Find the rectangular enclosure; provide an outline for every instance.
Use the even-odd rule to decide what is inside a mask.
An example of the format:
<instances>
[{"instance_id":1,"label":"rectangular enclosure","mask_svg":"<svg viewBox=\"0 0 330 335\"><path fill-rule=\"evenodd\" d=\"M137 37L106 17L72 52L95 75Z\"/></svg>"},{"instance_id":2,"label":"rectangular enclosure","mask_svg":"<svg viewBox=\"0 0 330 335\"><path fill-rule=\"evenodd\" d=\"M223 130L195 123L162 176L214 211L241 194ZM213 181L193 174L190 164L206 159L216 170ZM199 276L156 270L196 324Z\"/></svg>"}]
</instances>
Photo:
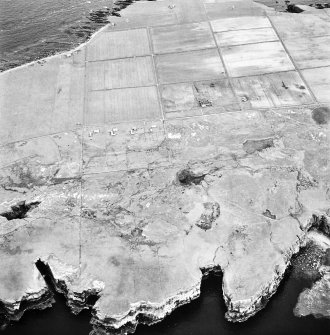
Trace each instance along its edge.
<instances>
[{"instance_id":1,"label":"rectangular enclosure","mask_svg":"<svg viewBox=\"0 0 330 335\"><path fill-rule=\"evenodd\" d=\"M171 83L188 81L212 79L221 78L225 76L225 72L217 49L206 49L208 50L193 51L189 52L160 55L156 57L156 65L160 83Z\"/></svg>"},{"instance_id":2,"label":"rectangular enclosure","mask_svg":"<svg viewBox=\"0 0 330 335\"><path fill-rule=\"evenodd\" d=\"M233 31L220 32L215 34L216 39L219 46L227 46L242 45L246 44L266 42L273 41L277 41L278 38L275 32L272 28L260 28L258 29L245 29L241 30Z\"/></svg>"},{"instance_id":3,"label":"rectangular enclosure","mask_svg":"<svg viewBox=\"0 0 330 335\"><path fill-rule=\"evenodd\" d=\"M157 53L178 52L182 51L197 50L207 48L215 47L215 42L208 22L203 22L199 23L195 23L180 25L161 27L151 29L151 34L153 45L154 52Z\"/></svg>"},{"instance_id":4,"label":"rectangular enclosure","mask_svg":"<svg viewBox=\"0 0 330 335\"><path fill-rule=\"evenodd\" d=\"M94 38L90 42L87 47L87 60L92 61L101 60L130 57L146 55L150 54L149 42L147 33L147 29L133 29L135 30L120 31L106 32L99 34Z\"/></svg>"},{"instance_id":5,"label":"rectangular enclosure","mask_svg":"<svg viewBox=\"0 0 330 335\"><path fill-rule=\"evenodd\" d=\"M152 86L153 87L143 87L118 89L103 91L95 91L89 92L87 109L86 122L93 124L93 123L114 122L122 122L134 120L152 119L156 119L161 117L156 87Z\"/></svg>"},{"instance_id":6,"label":"rectangular enclosure","mask_svg":"<svg viewBox=\"0 0 330 335\"><path fill-rule=\"evenodd\" d=\"M223 47L222 50L224 61L230 76L235 77L270 73L283 71L294 70L294 67L288 55L280 42L267 42L265 43L250 44L244 45L227 47Z\"/></svg>"},{"instance_id":7,"label":"rectangular enclosure","mask_svg":"<svg viewBox=\"0 0 330 335\"><path fill-rule=\"evenodd\" d=\"M295 105L312 103L313 101L308 89L299 74L295 71L277 73L259 76L236 78L232 80L234 88L237 95L241 100L243 105L246 108L256 108L279 107L287 105Z\"/></svg>"},{"instance_id":8,"label":"rectangular enclosure","mask_svg":"<svg viewBox=\"0 0 330 335\"><path fill-rule=\"evenodd\" d=\"M87 76L88 80L88 90L98 90L120 88L142 86L150 86L155 84L155 79L152 59L150 55L145 57L140 57L128 58L96 62L91 62L87 64L88 74Z\"/></svg>"}]
</instances>

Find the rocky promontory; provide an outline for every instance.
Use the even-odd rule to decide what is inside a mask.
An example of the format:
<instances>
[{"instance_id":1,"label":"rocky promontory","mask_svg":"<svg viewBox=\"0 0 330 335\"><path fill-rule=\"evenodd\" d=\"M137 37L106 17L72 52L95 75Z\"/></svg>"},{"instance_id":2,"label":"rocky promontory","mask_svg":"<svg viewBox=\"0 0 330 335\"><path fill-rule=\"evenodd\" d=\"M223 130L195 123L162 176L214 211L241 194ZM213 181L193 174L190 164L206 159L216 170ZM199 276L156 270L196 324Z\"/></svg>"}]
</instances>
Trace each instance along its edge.
<instances>
[{"instance_id":1,"label":"rocky promontory","mask_svg":"<svg viewBox=\"0 0 330 335\"><path fill-rule=\"evenodd\" d=\"M317 272L317 278L310 288L306 288L299 296L297 303L294 310L294 314L299 317L302 317L312 315L317 318L330 318L330 299L329 295L330 285L330 236L328 232L329 227L328 222L324 222L325 228L327 229L322 229L320 234L316 231L311 231L307 236L308 241L318 248L320 251L319 255L322 257L318 257L312 261L313 273Z\"/></svg>"}]
</instances>

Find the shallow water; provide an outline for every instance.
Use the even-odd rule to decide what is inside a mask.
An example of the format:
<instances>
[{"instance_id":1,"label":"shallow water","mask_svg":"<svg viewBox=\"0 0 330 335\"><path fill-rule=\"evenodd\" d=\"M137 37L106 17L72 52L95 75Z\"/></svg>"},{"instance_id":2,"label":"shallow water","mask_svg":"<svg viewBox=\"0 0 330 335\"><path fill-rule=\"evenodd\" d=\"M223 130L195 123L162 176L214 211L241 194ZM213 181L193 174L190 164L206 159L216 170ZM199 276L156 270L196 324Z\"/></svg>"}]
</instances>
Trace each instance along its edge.
<instances>
[{"instance_id":1,"label":"shallow water","mask_svg":"<svg viewBox=\"0 0 330 335\"><path fill-rule=\"evenodd\" d=\"M90 19L90 13L105 7L111 8L113 0L0 0L0 70L8 69L33 60L42 58L60 51L69 50L82 43L95 31L104 25L104 22L96 22Z\"/></svg>"}]
</instances>

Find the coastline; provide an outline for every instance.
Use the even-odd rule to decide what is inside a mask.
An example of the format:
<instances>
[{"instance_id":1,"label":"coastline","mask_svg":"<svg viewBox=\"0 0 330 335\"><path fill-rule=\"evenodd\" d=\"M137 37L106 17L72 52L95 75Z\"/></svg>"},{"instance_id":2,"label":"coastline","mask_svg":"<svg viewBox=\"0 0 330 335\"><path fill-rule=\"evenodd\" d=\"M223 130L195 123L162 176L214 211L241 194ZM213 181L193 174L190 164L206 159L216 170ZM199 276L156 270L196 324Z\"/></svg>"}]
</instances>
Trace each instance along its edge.
<instances>
[{"instance_id":1,"label":"coastline","mask_svg":"<svg viewBox=\"0 0 330 335\"><path fill-rule=\"evenodd\" d=\"M28 62L23 62L22 64L3 70L0 69L0 75L16 69L31 65L52 59L55 57L68 56L74 52L78 51L82 48L90 41L100 32L111 24L109 18L118 16L118 13L123 9L127 7L136 1L140 0L114 0L110 8L106 8L109 12L108 18L108 22L103 25L103 26L98 28L91 33L91 35L87 36L86 40L69 49L65 49L45 57L40 57ZM101 8L100 10L93 12L102 12Z\"/></svg>"},{"instance_id":2,"label":"coastline","mask_svg":"<svg viewBox=\"0 0 330 335\"><path fill-rule=\"evenodd\" d=\"M108 24L107 24L96 31L84 42L80 44L76 47L72 49L65 51L60 52L53 55L36 60L26 63L23 64L16 67L11 68L7 70L0 72L0 76L14 71L20 69L27 67L32 66L35 64L40 64L40 62L45 62L52 59L59 57L68 57L72 56L72 54L79 51L83 48L91 41L100 33L107 28L110 24L109 22Z\"/></svg>"},{"instance_id":3,"label":"coastline","mask_svg":"<svg viewBox=\"0 0 330 335\"><path fill-rule=\"evenodd\" d=\"M111 25L110 21L98 29L95 30L91 35L87 37L85 41L70 49L60 51L48 56L39 58L29 62L21 64L5 70L0 70L0 75L11 71L16 69L23 68L26 66L30 66L34 64L52 59L55 57L68 56L84 47L90 41L99 33ZM116 17L120 11L135 2L140 0L114 0L108 18L112 17ZM285 0L278 1L266 0L254 0L255 3L274 9L275 11L284 13L288 11L285 10ZM312 4L316 4L319 2L315 0L302 0L297 2L297 4L308 5ZM158 0L151 0L156 1Z\"/></svg>"}]
</instances>

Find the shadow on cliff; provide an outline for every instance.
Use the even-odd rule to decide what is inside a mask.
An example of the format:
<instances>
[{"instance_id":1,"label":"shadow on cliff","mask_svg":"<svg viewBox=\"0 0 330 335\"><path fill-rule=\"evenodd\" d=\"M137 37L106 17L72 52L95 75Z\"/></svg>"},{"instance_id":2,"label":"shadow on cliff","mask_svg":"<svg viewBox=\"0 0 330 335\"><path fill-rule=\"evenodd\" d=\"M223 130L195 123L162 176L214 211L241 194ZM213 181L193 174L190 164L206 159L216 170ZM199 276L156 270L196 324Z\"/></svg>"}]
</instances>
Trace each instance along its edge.
<instances>
[{"instance_id":1,"label":"shadow on cliff","mask_svg":"<svg viewBox=\"0 0 330 335\"><path fill-rule=\"evenodd\" d=\"M289 267L277 291L270 300L265 308L259 312L255 316L243 323L232 323L227 321L224 316L226 311L226 307L222 295L222 273L218 273L212 272L202 280L201 289L201 296L187 305L181 307L173 312L161 322L152 326L138 325L135 335L230 335L234 334L255 335L259 334L268 335L292 335L297 334L301 335L320 334L325 334L330 327L330 320L311 317L298 318L293 315L293 309L297 301L299 295L304 288L311 285L311 282L296 278L292 272L292 267Z\"/></svg>"},{"instance_id":2,"label":"shadow on cliff","mask_svg":"<svg viewBox=\"0 0 330 335\"><path fill-rule=\"evenodd\" d=\"M222 272L212 272L203 278L201 286L201 296L194 301L179 308L161 322L152 326L138 325L135 335L220 335L242 334L251 335L262 334L266 335L305 334L325 334L330 326L330 320L322 319L316 319L312 317L298 318L293 315L293 309L303 288L311 284L293 277L291 268L289 268L275 295L271 299L264 310L260 311L257 315L245 322L233 324L225 320L224 316L226 309L222 295ZM8 327L2 334L9 335L60 335L87 335L92 329L89 323L91 316L90 311L86 310L75 316L70 311L62 294L54 293L56 302L53 307L42 311L27 311L19 322Z\"/></svg>"},{"instance_id":3,"label":"shadow on cliff","mask_svg":"<svg viewBox=\"0 0 330 335\"><path fill-rule=\"evenodd\" d=\"M91 315L90 310L84 310L77 315L73 315L66 303L66 298L64 294L58 293L55 289L51 272L48 266L39 260L36 263L37 268L43 277L55 301L51 308L47 308L43 310L29 310L25 311L21 319L17 322L12 322L8 323L3 316L2 318L0 309L0 320L4 325L2 331L4 335L57 335L87 335L92 331L92 327L90 323ZM91 301L91 306L95 301Z\"/></svg>"}]
</instances>

